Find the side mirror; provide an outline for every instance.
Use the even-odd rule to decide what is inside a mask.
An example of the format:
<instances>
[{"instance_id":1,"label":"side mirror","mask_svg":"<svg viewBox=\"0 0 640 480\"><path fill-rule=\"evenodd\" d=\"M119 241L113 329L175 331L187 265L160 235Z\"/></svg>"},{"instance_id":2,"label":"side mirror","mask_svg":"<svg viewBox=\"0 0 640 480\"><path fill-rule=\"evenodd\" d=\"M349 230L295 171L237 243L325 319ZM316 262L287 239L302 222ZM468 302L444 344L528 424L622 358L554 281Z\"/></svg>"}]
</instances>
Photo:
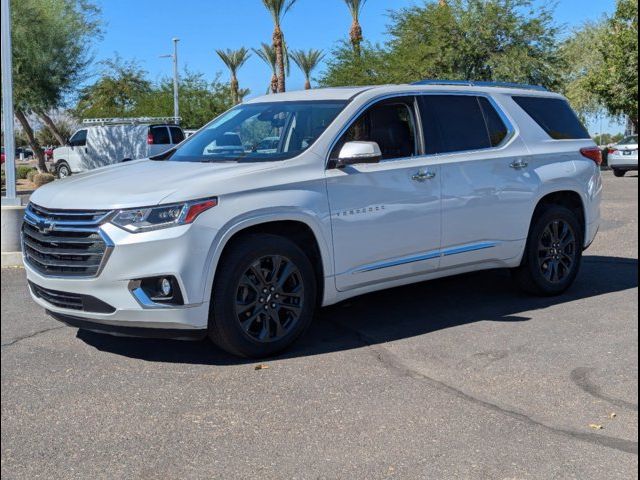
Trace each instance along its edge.
<instances>
[{"instance_id":1,"label":"side mirror","mask_svg":"<svg viewBox=\"0 0 640 480\"><path fill-rule=\"evenodd\" d=\"M375 142L354 141L345 143L339 154L337 166L340 167L357 164L366 164L379 163L382 159L382 153L379 145Z\"/></svg>"}]
</instances>

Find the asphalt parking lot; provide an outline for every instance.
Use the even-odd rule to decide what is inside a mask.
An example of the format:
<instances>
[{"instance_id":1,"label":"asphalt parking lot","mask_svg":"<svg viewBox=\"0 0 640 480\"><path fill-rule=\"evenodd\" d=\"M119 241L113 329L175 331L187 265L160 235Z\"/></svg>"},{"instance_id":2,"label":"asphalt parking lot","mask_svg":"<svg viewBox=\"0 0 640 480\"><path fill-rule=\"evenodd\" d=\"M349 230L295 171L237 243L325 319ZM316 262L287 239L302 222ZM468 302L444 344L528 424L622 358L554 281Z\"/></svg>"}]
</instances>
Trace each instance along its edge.
<instances>
[{"instance_id":1,"label":"asphalt parking lot","mask_svg":"<svg viewBox=\"0 0 640 480\"><path fill-rule=\"evenodd\" d=\"M324 310L311 330L289 354L266 362L267 369L256 370L256 363L238 361L207 344L106 337L63 326L48 317L28 298L22 269L3 269L1 294L2 380L2 479L66 478L375 479L379 478L560 479L637 479L638 446L638 178L634 173L617 180L607 171L603 226L595 244L586 253L584 267L574 288L560 299L530 298L515 289L506 271L484 272L364 296Z\"/></svg>"}]
</instances>

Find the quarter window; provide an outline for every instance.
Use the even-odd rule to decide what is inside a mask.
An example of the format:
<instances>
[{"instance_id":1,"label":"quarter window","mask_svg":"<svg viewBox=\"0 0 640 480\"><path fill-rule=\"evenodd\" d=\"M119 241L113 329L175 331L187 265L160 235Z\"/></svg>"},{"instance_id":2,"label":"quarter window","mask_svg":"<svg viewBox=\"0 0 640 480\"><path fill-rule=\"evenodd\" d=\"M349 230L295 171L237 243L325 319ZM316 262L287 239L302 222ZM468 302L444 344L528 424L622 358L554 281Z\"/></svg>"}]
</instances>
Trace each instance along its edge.
<instances>
[{"instance_id":1,"label":"quarter window","mask_svg":"<svg viewBox=\"0 0 640 480\"><path fill-rule=\"evenodd\" d=\"M338 159L341 150L345 143L353 141L361 141L376 142L380 147L383 160L391 160L411 157L417 155L416 126L414 111L414 101L413 97L387 100L373 106L363 113L350 127L337 143L332 152L330 158L334 160Z\"/></svg>"},{"instance_id":2,"label":"quarter window","mask_svg":"<svg viewBox=\"0 0 640 480\"><path fill-rule=\"evenodd\" d=\"M550 137L557 140L580 139L588 139L590 137L588 132L572 109L567 101L559 98L538 97L528 96L514 96L513 99Z\"/></svg>"}]
</instances>

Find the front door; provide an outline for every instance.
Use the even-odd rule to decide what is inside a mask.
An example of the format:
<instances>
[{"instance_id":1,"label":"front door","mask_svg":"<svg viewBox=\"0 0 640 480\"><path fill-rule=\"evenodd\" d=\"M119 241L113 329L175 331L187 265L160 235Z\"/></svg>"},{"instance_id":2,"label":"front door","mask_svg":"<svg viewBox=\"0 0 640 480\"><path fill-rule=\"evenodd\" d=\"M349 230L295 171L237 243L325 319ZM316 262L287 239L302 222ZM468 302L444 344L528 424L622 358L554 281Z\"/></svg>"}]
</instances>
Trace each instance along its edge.
<instances>
[{"instance_id":1,"label":"front door","mask_svg":"<svg viewBox=\"0 0 640 480\"><path fill-rule=\"evenodd\" d=\"M326 173L332 225L337 290L343 291L430 272L438 269L441 226L440 209L441 193L439 169L433 158L424 156L414 97L400 97L375 104L357 119L339 141L331 154L331 159L337 159L340 150L347 141L373 141L379 144L384 159L378 164L365 164L329 169Z\"/></svg>"}]
</instances>

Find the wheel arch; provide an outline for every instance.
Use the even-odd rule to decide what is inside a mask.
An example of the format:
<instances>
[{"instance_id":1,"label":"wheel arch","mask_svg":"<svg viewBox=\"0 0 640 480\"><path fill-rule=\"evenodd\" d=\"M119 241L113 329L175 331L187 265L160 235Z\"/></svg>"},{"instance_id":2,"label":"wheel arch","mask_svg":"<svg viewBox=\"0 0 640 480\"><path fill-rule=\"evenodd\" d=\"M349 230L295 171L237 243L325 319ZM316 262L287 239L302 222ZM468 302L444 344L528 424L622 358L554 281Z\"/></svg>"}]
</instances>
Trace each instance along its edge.
<instances>
[{"instance_id":1,"label":"wheel arch","mask_svg":"<svg viewBox=\"0 0 640 480\"><path fill-rule=\"evenodd\" d=\"M546 207L553 205L563 206L575 213L583 230L583 236L587 234L588 227L587 222L587 215L586 204L582 194L575 190L565 189L545 193L538 201L534 209L531 219L529 233L536 220L542 213Z\"/></svg>"},{"instance_id":2,"label":"wheel arch","mask_svg":"<svg viewBox=\"0 0 640 480\"><path fill-rule=\"evenodd\" d=\"M229 227L221 229L222 235L218 237L212 246L207 263L205 286L203 297L205 301L211 298L214 281L222 258L233 242L246 235L258 233L265 233L277 235L293 240L303 251L309 255L315 270L318 287L318 301L321 302L324 296L325 277L332 275L333 258L328 240L323 234L323 230L316 220L300 212L293 214L270 214L229 222Z\"/></svg>"}]
</instances>

